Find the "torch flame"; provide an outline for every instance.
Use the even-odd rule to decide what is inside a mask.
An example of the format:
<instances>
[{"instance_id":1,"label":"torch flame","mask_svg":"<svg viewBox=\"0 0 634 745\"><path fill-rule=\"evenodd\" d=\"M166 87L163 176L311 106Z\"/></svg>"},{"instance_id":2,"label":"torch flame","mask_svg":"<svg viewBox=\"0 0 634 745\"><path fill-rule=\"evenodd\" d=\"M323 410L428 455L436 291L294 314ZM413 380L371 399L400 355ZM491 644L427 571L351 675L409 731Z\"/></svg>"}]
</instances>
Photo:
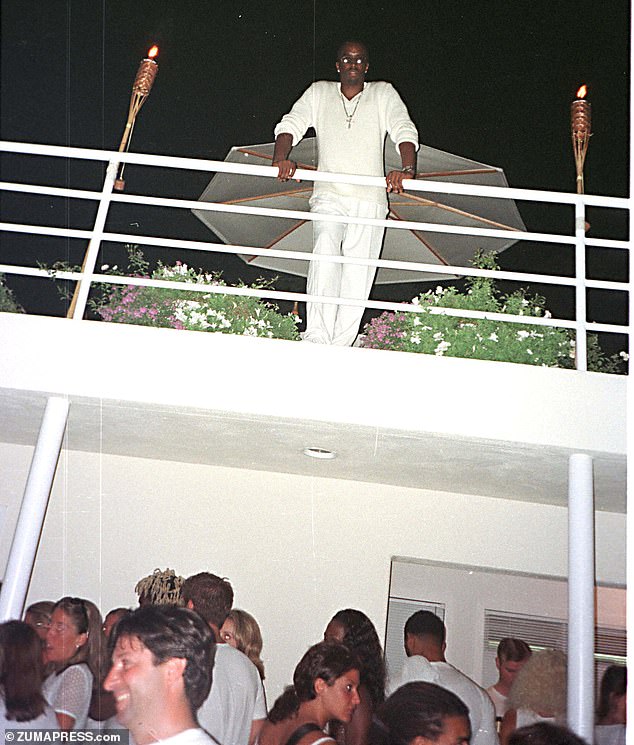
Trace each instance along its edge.
<instances>
[{"instance_id":1,"label":"torch flame","mask_svg":"<svg viewBox=\"0 0 634 745\"><path fill-rule=\"evenodd\" d=\"M149 50L147 54L148 59L153 59L157 56L159 51L159 47L157 45L153 45Z\"/></svg>"},{"instance_id":2,"label":"torch flame","mask_svg":"<svg viewBox=\"0 0 634 745\"><path fill-rule=\"evenodd\" d=\"M584 83L578 90L576 95L578 99L582 99L586 97L587 93L587 87Z\"/></svg>"}]
</instances>

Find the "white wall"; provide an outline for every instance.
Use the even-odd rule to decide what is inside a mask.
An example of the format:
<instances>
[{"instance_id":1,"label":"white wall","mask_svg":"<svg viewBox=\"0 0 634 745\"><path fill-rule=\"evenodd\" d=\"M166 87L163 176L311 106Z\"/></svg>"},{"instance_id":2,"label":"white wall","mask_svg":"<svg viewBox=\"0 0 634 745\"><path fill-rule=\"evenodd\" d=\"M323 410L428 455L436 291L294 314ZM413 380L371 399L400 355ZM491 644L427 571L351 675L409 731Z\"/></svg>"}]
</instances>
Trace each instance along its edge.
<instances>
[{"instance_id":1,"label":"white wall","mask_svg":"<svg viewBox=\"0 0 634 745\"><path fill-rule=\"evenodd\" d=\"M134 583L157 568L171 567L184 576L205 569L229 577L236 592L236 606L250 610L262 625L269 702L279 694L308 644L318 641L331 614L343 607L360 607L375 621L381 637L384 633L391 557L404 556L560 576L566 574L566 509L558 507L395 487L68 451L63 451L27 602L70 594L91 597L103 610L135 603ZM597 579L604 582L625 583L625 515L597 512ZM6 445L0 450L1 463L13 462L23 485L28 471L30 448Z\"/></svg>"}]
</instances>

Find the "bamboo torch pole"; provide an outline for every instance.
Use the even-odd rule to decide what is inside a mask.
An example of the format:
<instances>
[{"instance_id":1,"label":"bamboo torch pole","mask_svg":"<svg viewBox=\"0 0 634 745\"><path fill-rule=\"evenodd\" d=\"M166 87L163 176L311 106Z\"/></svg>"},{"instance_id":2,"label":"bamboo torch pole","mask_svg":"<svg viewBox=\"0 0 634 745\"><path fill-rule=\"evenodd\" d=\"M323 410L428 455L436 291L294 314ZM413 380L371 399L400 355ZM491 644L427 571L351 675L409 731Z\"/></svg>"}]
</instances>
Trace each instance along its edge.
<instances>
[{"instance_id":1,"label":"bamboo torch pole","mask_svg":"<svg viewBox=\"0 0 634 745\"><path fill-rule=\"evenodd\" d=\"M159 51L157 46L152 46L148 52L147 57L141 61L132 87L127 120L118 150L120 153L128 151L137 115L150 92L158 71L158 65L155 59ZM125 187L125 182L123 178L125 163L111 162L106 170L106 177L102 191L102 197L95 222L95 230L97 234L90 240L84 256L81 269L82 273L86 270L90 256L93 270L101 241L100 234L104 227L109 205L109 198L112 190L123 191ZM66 317L71 318L75 317L78 302L80 295L87 296L87 290L82 290L82 280L78 280ZM80 314L83 316L83 307Z\"/></svg>"}]
</instances>

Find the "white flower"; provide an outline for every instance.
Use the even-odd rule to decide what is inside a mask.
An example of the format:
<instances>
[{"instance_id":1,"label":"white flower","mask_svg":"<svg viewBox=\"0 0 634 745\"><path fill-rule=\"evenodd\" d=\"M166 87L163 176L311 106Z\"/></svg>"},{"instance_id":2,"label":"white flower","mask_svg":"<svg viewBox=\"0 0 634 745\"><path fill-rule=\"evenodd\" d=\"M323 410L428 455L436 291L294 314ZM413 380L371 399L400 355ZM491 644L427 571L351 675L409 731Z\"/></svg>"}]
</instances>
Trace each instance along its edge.
<instances>
[{"instance_id":1,"label":"white flower","mask_svg":"<svg viewBox=\"0 0 634 745\"><path fill-rule=\"evenodd\" d=\"M550 311L546 310L544 312L544 318L552 318L552 314Z\"/></svg>"},{"instance_id":2,"label":"white flower","mask_svg":"<svg viewBox=\"0 0 634 745\"><path fill-rule=\"evenodd\" d=\"M522 300L522 306L526 307L527 305L528 307L529 303L528 299L524 298Z\"/></svg>"},{"instance_id":3,"label":"white flower","mask_svg":"<svg viewBox=\"0 0 634 745\"><path fill-rule=\"evenodd\" d=\"M412 334L410 338L410 341L415 344L420 344L421 340L421 339L420 335L416 334Z\"/></svg>"},{"instance_id":4,"label":"white flower","mask_svg":"<svg viewBox=\"0 0 634 745\"><path fill-rule=\"evenodd\" d=\"M420 303L418 295L417 297L414 297L411 302L415 305L419 305Z\"/></svg>"},{"instance_id":5,"label":"white flower","mask_svg":"<svg viewBox=\"0 0 634 745\"><path fill-rule=\"evenodd\" d=\"M101 271L107 271L109 269L109 265L107 264L103 264L101 267Z\"/></svg>"},{"instance_id":6,"label":"white flower","mask_svg":"<svg viewBox=\"0 0 634 745\"><path fill-rule=\"evenodd\" d=\"M628 361L629 359L629 355L627 352L623 351L621 351L620 353L619 351L619 355L624 361Z\"/></svg>"},{"instance_id":7,"label":"white flower","mask_svg":"<svg viewBox=\"0 0 634 745\"><path fill-rule=\"evenodd\" d=\"M532 355L533 353L531 349L526 349L526 353L529 355Z\"/></svg>"},{"instance_id":8,"label":"white flower","mask_svg":"<svg viewBox=\"0 0 634 745\"><path fill-rule=\"evenodd\" d=\"M420 320L417 316L413 320L413 325L416 326L420 326L422 322Z\"/></svg>"},{"instance_id":9,"label":"white flower","mask_svg":"<svg viewBox=\"0 0 634 745\"><path fill-rule=\"evenodd\" d=\"M435 356L442 356L444 353L451 345L449 342L443 341L437 345L437 346L434 352Z\"/></svg>"},{"instance_id":10,"label":"white flower","mask_svg":"<svg viewBox=\"0 0 634 745\"><path fill-rule=\"evenodd\" d=\"M443 337L443 332L437 332L433 334L433 339L437 341L439 341L443 340L444 336Z\"/></svg>"},{"instance_id":11,"label":"white flower","mask_svg":"<svg viewBox=\"0 0 634 745\"><path fill-rule=\"evenodd\" d=\"M441 286L437 286L435 292L436 295L442 295L444 291L443 287Z\"/></svg>"},{"instance_id":12,"label":"white flower","mask_svg":"<svg viewBox=\"0 0 634 745\"><path fill-rule=\"evenodd\" d=\"M531 334L527 331L525 330L521 330L517 332L517 337L519 340L523 340L529 337L530 335Z\"/></svg>"},{"instance_id":13,"label":"white flower","mask_svg":"<svg viewBox=\"0 0 634 745\"><path fill-rule=\"evenodd\" d=\"M489 339L490 340L495 342L499 341L499 339L497 333L494 332L490 334Z\"/></svg>"}]
</instances>

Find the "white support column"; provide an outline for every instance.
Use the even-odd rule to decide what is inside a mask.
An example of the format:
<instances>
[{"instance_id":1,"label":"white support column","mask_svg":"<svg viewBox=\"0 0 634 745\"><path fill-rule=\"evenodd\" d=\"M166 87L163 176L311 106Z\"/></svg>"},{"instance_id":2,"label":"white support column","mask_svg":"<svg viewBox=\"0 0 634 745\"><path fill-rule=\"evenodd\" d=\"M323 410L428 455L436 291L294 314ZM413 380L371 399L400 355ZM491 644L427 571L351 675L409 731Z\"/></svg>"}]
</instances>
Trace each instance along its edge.
<instances>
[{"instance_id":1,"label":"white support column","mask_svg":"<svg viewBox=\"0 0 634 745\"><path fill-rule=\"evenodd\" d=\"M69 404L67 400L59 397L50 397L47 402L30 468L0 596L0 621L21 618L54 477L62 444L68 416Z\"/></svg>"},{"instance_id":2,"label":"white support column","mask_svg":"<svg viewBox=\"0 0 634 745\"><path fill-rule=\"evenodd\" d=\"M568 726L587 742L593 742L594 714L594 676L595 578L593 466L592 458L584 454L573 454L569 460L568 551Z\"/></svg>"}]
</instances>

